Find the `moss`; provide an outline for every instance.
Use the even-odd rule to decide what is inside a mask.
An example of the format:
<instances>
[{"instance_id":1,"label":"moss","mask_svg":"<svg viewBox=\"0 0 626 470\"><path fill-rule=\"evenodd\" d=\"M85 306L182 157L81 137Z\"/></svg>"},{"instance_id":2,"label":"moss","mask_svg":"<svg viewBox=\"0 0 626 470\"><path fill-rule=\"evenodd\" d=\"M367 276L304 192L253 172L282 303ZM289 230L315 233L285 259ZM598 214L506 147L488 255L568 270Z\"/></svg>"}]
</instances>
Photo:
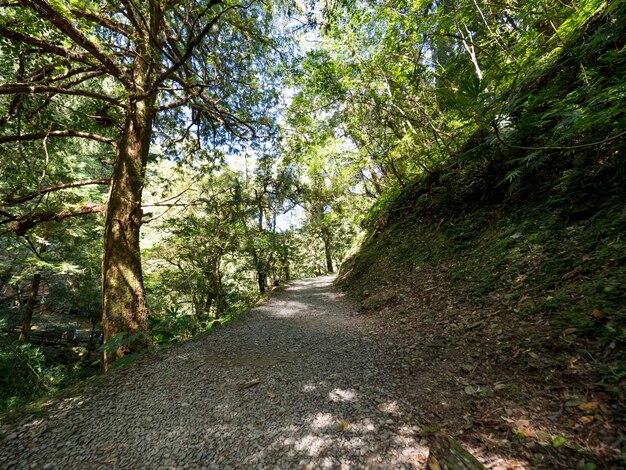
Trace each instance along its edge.
<instances>
[{"instance_id":1,"label":"moss","mask_svg":"<svg viewBox=\"0 0 626 470\"><path fill-rule=\"evenodd\" d=\"M360 305L361 309L367 311L374 311L379 309L383 307L387 304L395 300L396 300L396 296L393 294L382 292L370 296L363 299Z\"/></svg>"}]
</instances>

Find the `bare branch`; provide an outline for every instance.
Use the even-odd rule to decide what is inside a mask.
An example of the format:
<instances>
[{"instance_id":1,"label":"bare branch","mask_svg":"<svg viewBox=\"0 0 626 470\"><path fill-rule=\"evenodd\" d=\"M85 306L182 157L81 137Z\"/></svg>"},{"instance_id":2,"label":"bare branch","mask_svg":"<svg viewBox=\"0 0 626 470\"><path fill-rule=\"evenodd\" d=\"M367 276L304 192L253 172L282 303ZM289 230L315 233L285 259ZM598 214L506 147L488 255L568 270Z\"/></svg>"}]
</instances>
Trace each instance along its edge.
<instances>
[{"instance_id":1,"label":"bare branch","mask_svg":"<svg viewBox=\"0 0 626 470\"><path fill-rule=\"evenodd\" d=\"M163 111L173 109L181 106L191 101L199 95L195 93L188 96L172 101L161 106L156 109L159 111Z\"/></svg>"},{"instance_id":2,"label":"bare branch","mask_svg":"<svg viewBox=\"0 0 626 470\"><path fill-rule=\"evenodd\" d=\"M73 87L79 84L101 76L105 74L105 72L98 70L87 72L83 75L71 81L65 83L63 87L68 88ZM53 77L52 81L57 81L66 79L72 76L78 74L76 73L63 74L66 76ZM79 73L83 72L78 72Z\"/></svg>"},{"instance_id":3,"label":"bare branch","mask_svg":"<svg viewBox=\"0 0 626 470\"><path fill-rule=\"evenodd\" d=\"M121 2L125 8L123 11L124 16L126 17L137 32L141 31L141 27L135 16L133 12L133 7L132 3L128 0L121 0Z\"/></svg>"},{"instance_id":4,"label":"bare branch","mask_svg":"<svg viewBox=\"0 0 626 470\"><path fill-rule=\"evenodd\" d=\"M51 187L40 189L39 191L33 192L15 199L8 200L5 204L8 206L19 204L33 199L41 195L61 190L66 189L91 185L108 185L110 181L109 179L93 179L89 180L67 183Z\"/></svg>"},{"instance_id":5,"label":"bare branch","mask_svg":"<svg viewBox=\"0 0 626 470\"><path fill-rule=\"evenodd\" d=\"M0 137L0 144L11 142L39 140L46 138L69 138L73 137L78 138L83 138L97 141L109 144L114 144L115 140L110 138L91 133L71 130L57 130L59 131L54 131L17 135L6 136Z\"/></svg>"}]
</instances>

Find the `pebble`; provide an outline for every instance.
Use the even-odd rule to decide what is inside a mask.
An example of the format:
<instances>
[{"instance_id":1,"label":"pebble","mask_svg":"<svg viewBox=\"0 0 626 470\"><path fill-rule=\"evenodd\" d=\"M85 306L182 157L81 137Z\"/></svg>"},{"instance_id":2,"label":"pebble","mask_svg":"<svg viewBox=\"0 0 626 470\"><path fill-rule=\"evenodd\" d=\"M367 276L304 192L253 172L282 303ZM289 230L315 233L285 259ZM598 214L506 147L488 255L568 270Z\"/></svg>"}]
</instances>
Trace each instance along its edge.
<instances>
[{"instance_id":1,"label":"pebble","mask_svg":"<svg viewBox=\"0 0 626 470\"><path fill-rule=\"evenodd\" d=\"M241 319L213 333L172 347L126 368L112 373L108 382L90 389L77 400L62 402L52 410L47 420L24 422L24 434L12 433L0 441L0 462L20 464L19 468L42 468L46 470L70 468L203 468L225 470L235 468L368 468L367 463L375 451L377 468L420 468L409 450L421 446L411 438L395 439L402 427L413 427L411 406L397 394L384 351L394 343L392 335L369 329L355 312L352 304L332 286L332 276L295 281ZM39 436L38 451L23 454L19 451L33 441L34 436ZM393 420L381 405L391 401L397 405Z\"/></svg>"}]
</instances>

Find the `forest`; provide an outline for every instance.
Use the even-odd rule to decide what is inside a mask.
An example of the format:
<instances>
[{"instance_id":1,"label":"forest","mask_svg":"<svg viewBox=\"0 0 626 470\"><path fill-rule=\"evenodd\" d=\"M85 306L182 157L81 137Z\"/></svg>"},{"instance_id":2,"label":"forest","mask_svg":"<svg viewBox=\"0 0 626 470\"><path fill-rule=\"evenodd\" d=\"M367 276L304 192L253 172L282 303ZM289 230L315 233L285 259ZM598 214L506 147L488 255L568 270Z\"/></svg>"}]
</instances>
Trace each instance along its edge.
<instances>
[{"instance_id":1,"label":"forest","mask_svg":"<svg viewBox=\"0 0 626 470\"><path fill-rule=\"evenodd\" d=\"M292 2L288 0L11 0L0 2L0 412L8 412L226 324L290 281L338 272L338 283L366 314L414 311L426 285L479 310L504 312L492 324L506 321L503 357L518 347L556 363L571 352L586 369L581 381L602 390L611 411L593 418L622 431L626 412L626 159L626 7L620 0L428 0ZM565 346L537 335L557 331ZM518 321L541 326L542 332L518 329ZM431 319L454 325L461 317ZM425 266L432 267L428 278L415 273ZM481 342L465 330L462 341ZM454 337L443 333L436 341L447 343Z\"/></svg>"}]
</instances>

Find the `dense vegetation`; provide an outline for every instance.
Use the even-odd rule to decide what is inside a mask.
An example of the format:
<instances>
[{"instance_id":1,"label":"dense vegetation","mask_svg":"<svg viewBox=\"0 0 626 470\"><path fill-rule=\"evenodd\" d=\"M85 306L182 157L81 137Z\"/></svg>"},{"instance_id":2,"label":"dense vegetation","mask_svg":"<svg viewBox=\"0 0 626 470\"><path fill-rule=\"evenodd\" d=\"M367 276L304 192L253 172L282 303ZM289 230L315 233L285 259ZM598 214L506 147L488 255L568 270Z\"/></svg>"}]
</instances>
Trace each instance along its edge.
<instances>
[{"instance_id":1,"label":"dense vegetation","mask_svg":"<svg viewBox=\"0 0 626 470\"><path fill-rule=\"evenodd\" d=\"M0 317L0 406L6 409L126 360L151 345L174 342L204 332L250 306L271 287L293 278L334 272L355 240L362 248L342 266L341 279L372 311L399 299L379 293L381 287L406 284L416 266L442 267L450 284L474 303L498 301L524 319L548 314L551 326L570 331L567 347L586 352L618 411L624 408L624 282L625 180L626 8L617 0L494 2L457 0L380 3L343 1L302 8L290 3L210 1L144 2L22 0L0 6L0 247Z\"/></svg>"}]
</instances>

